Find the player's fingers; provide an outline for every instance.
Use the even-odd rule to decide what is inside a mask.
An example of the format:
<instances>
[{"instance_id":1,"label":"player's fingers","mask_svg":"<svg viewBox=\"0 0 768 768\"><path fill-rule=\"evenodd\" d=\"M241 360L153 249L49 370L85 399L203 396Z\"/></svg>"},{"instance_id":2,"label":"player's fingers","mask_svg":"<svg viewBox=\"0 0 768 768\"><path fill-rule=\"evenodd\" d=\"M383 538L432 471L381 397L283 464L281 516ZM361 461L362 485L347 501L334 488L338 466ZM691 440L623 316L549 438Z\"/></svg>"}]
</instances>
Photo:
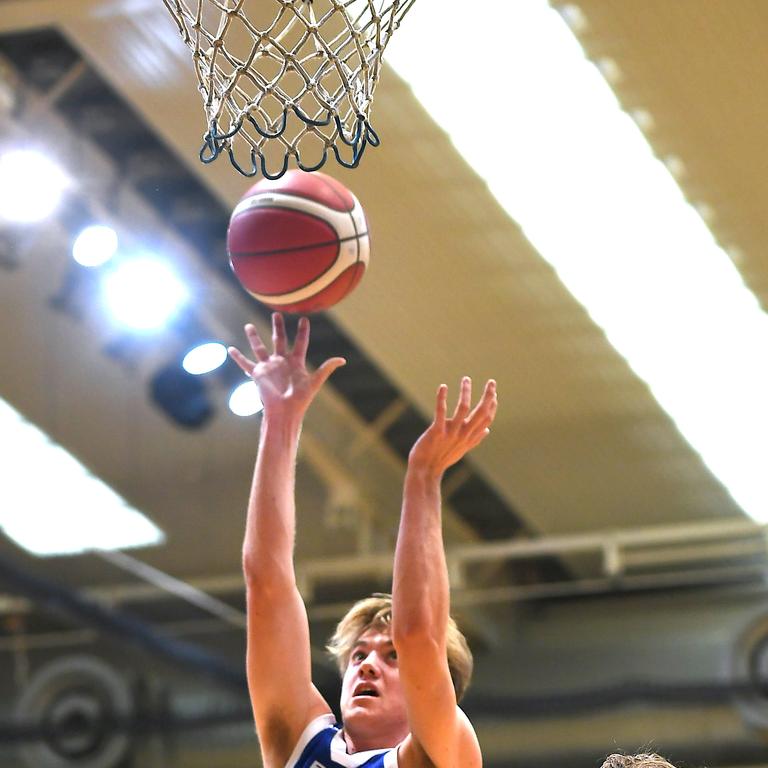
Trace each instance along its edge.
<instances>
[{"instance_id":1,"label":"player's fingers","mask_svg":"<svg viewBox=\"0 0 768 768\"><path fill-rule=\"evenodd\" d=\"M498 398L494 389L494 392L489 404L488 409L488 418L491 423L495 418L498 406Z\"/></svg>"},{"instance_id":2,"label":"player's fingers","mask_svg":"<svg viewBox=\"0 0 768 768\"><path fill-rule=\"evenodd\" d=\"M438 388L436 396L435 418L434 420L435 426L444 427L446 421L447 411L447 404L448 388L446 384L441 384Z\"/></svg>"},{"instance_id":3,"label":"player's fingers","mask_svg":"<svg viewBox=\"0 0 768 768\"><path fill-rule=\"evenodd\" d=\"M313 389L316 391L320 389L325 382L335 370L346 364L346 359L339 357L335 357L327 360L314 372L312 379Z\"/></svg>"},{"instance_id":4,"label":"player's fingers","mask_svg":"<svg viewBox=\"0 0 768 768\"><path fill-rule=\"evenodd\" d=\"M478 409L479 415L482 421L487 421L486 427L492 422L495 417L498 404L497 389L495 380L489 380L486 384L484 391L483 396L478 405Z\"/></svg>"},{"instance_id":5,"label":"player's fingers","mask_svg":"<svg viewBox=\"0 0 768 768\"><path fill-rule=\"evenodd\" d=\"M490 428L485 428L475 434L474 433L469 441L468 452L478 446L490 433Z\"/></svg>"},{"instance_id":6,"label":"player's fingers","mask_svg":"<svg viewBox=\"0 0 768 768\"><path fill-rule=\"evenodd\" d=\"M248 323L245 327L245 332L256 360L264 362L269 359L269 353L259 335L254 325Z\"/></svg>"},{"instance_id":7,"label":"player's fingers","mask_svg":"<svg viewBox=\"0 0 768 768\"><path fill-rule=\"evenodd\" d=\"M256 365L255 363L247 358L235 347L228 347L228 353L231 358L246 375L251 376Z\"/></svg>"},{"instance_id":8,"label":"player's fingers","mask_svg":"<svg viewBox=\"0 0 768 768\"><path fill-rule=\"evenodd\" d=\"M293 358L303 363L305 362L309 343L310 333L310 323L307 317L302 316L299 320L297 332L292 353Z\"/></svg>"},{"instance_id":9,"label":"player's fingers","mask_svg":"<svg viewBox=\"0 0 768 768\"><path fill-rule=\"evenodd\" d=\"M483 418L489 411L496 398L496 382L493 380L488 380L485 385L482 396L468 417L467 421L473 421L478 418Z\"/></svg>"},{"instance_id":10,"label":"player's fingers","mask_svg":"<svg viewBox=\"0 0 768 768\"><path fill-rule=\"evenodd\" d=\"M272 313L272 337L274 354L283 357L287 355L287 337L283 315L278 312Z\"/></svg>"},{"instance_id":11,"label":"player's fingers","mask_svg":"<svg viewBox=\"0 0 768 768\"><path fill-rule=\"evenodd\" d=\"M483 433L491 427L493 420L493 412L489 411L485 411L478 414L470 421L465 422L465 427L464 438L471 443L478 435Z\"/></svg>"},{"instance_id":12,"label":"player's fingers","mask_svg":"<svg viewBox=\"0 0 768 768\"><path fill-rule=\"evenodd\" d=\"M453 420L456 425L461 425L469 413L471 401L471 378L466 376L462 378L460 386L460 393L454 413Z\"/></svg>"}]
</instances>

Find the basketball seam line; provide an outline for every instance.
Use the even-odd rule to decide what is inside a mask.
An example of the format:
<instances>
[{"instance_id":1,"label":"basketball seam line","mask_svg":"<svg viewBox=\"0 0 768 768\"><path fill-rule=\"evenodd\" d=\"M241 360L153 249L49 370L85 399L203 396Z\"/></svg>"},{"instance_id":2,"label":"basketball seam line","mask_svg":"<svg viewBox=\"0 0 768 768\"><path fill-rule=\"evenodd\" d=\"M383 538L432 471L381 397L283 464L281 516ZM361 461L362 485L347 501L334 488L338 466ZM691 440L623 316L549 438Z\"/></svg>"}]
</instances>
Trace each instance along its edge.
<instances>
[{"instance_id":1,"label":"basketball seam line","mask_svg":"<svg viewBox=\"0 0 768 768\"><path fill-rule=\"evenodd\" d=\"M345 212L347 212L351 217L351 213L354 208L354 204L352 209L346 209L346 202L341 194L337 190L326 178L322 176L318 176L317 179L326 186L326 187L340 202L344 208ZM353 199L357 198L353 195Z\"/></svg>"},{"instance_id":2,"label":"basketball seam line","mask_svg":"<svg viewBox=\"0 0 768 768\"><path fill-rule=\"evenodd\" d=\"M291 247L276 249L271 249L267 251L230 251L230 257L255 257L276 255L282 253L309 250L315 248L325 247L331 245L344 243L364 237L368 236L368 231L348 237L342 238L337 238L333 240L305 245L299 245ZM360 260L358 256L355 263Z\"/></svg>"}]
</instances>

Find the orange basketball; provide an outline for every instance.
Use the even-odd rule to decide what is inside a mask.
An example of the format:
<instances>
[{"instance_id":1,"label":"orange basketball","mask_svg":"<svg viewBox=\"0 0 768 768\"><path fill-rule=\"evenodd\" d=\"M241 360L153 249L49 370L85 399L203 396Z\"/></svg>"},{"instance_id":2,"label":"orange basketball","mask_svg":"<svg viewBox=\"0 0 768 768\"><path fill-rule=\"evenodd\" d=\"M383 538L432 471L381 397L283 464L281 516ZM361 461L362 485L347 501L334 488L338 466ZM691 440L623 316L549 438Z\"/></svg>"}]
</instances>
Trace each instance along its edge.
<instances>
[{"instance_id":1,"label":"orange basketball","mask_svg":"<svg viewBox=\"0 0 768 768\"><path fill-rule=\"evenodd\" d=\"M324 173L291 170L278 180L261 180L250 188L241 199L232 213L227 236L227 245L231 266L242 285L251 295L271 308L289 313L312 313L329 308L346 296L360 281L368 264L370 247L367 221L359 201L343 184Z\"/></svg>"}]
</instances>

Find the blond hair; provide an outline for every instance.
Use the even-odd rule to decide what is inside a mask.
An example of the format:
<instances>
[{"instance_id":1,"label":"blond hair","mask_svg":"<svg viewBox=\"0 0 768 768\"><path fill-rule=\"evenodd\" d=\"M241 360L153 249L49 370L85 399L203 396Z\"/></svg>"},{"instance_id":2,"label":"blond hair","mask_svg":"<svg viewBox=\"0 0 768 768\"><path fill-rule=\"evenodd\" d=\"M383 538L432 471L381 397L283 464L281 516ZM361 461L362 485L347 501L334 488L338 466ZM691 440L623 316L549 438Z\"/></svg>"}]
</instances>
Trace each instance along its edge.
<instances>
[{"instance_id":1,"label":"blond hair","mask_svg":"<svg viewBox=\"0 0 768 768\"><path fill-rule=\"evenodd\" d=\"M392 620L392 595L378 593L357 602L340 621L326 648L335 659L342 676L347 666L352 649L359 638L368 629L375 628L388 630ZM469 684L473 667L473 658L466 640L453 619L449 618L446 638L448 666L456 695L457 702L461 700Z\"/></svg>"},{"instance_id":2,"label":"blond hair","mask_svg":"<svg viewBox=\"0 0 768 768\"><path fill-rule=\"evenodd\" d=\"M663 758L656 754L648 753L643 753L632 756L617 754L610 755L604 762L602 768L676 768L673 765Z\"/></svg>"}]
</instances>

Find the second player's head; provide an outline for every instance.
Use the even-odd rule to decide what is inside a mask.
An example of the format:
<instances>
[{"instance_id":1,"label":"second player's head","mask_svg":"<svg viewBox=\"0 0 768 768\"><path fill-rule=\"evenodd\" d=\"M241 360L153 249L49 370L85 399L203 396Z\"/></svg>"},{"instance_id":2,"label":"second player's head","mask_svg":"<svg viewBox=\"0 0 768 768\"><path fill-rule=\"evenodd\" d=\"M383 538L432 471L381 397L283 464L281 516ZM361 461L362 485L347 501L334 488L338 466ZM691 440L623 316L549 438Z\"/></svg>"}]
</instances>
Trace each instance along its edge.
<instances>
[{"instance_id":1,"label":"second player's head","mask_svg":"<svg viewBox=\"0 0 768 768\"><path fill-rule=\"evenodd\" d=\"M657 754L645 753L641 754L633 755L611 754L604 762L602 768L676 768L672 764Z\"/></svg>"}]
</instances>

